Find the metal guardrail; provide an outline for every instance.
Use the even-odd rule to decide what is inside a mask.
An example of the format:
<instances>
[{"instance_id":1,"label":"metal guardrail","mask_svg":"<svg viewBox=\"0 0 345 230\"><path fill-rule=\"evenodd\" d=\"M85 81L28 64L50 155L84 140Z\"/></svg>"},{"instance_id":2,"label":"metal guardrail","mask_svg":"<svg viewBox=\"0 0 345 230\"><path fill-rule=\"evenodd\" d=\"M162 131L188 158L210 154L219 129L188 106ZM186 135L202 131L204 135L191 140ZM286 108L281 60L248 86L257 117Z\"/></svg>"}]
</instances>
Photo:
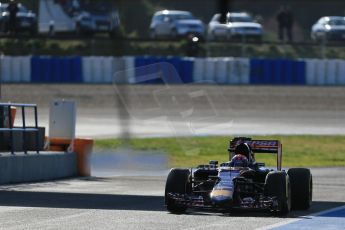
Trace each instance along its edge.
<instances>
[{"instance_id":1,"label":"metal guardrail","mask_svg":"<svg viewBox=\"0 0 345 230\"><path fill-rule=\"evenodd\" d=\"M0 128L0 132L9 132L10 134L11 148L11 154L13 155L15 151L14 150L14 134L12 134L16 131L22 131L23 133L23 149L25 154L27 154L26 139L26 133L29 132L36 132L36 151L38 155L39 153L39 135L38 120L37 105L35 104L29 104L7 103L0 103L0 107L7 107L9 112L8 118L8 128ZM13 127L12 123L11 108L12 106L17 108L21 108L22 122L22 127ZM26 125L26 117L25 108L32 108L34 111L35 124L34 128L28 128Z\"/></svg>"}]
</instances>

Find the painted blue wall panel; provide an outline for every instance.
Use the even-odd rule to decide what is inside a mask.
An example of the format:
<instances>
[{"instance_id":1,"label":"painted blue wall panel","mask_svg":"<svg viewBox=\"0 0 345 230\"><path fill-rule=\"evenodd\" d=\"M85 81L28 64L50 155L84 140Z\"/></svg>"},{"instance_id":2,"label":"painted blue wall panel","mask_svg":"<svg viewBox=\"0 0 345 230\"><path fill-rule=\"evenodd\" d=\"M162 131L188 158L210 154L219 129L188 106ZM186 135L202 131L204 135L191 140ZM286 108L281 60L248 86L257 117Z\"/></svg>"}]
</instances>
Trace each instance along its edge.
<instances>
[{"instance_id":1,"label":"painted blue wall panel","mask_svg":"<svg viewBox=\"0 0 345 230\"><path fill-rule=\"evenodd\" d=\"M51 79L51 60L49 59L41 59L40 66L42 68L43 72L41 76L42 80L42 82L52 82Z\"/></svg>"},{"instance_id":2,"label":"painted blue wall panel","mask_svg":"<svg viewBox=\"0 0 345 230\"><path fill-rule=\"evenodd\" d=\"M282 59L279 62L279 66L276 70L276 73L279 77L279 82L278 80L277 84L281 84L282 85L287 84L288 80L288 76L287 71L286 71L288 67L288 62L290 61Z\"/></svg>"},{"instance_id":3,"label":"painted blue wall panel","mask_svg":"<svg viewBox=\"0 0 345 230\"><path fill-rule=\"evenodd\" d=\"M141 84L155 84L160 83L163 81L161 79L157 79L158 76L159 78L158 72L156 64L155 66L156 58L154 57L147 56L143 56L141 57L137 57L135 60L135 75L136 83Z\"/></svg>"},{"instance_id":4,"label":"painted blue wall panel","mask_svg":"<svg viewBox=\"0 0 345 230\"><path fill-rule=\"evenodd\" d=\"M262 64L261 60L257 59L251 59L250 62L250 84L260 84L262 82L263 74Z\"/></svg>"},{"instance_id":5,"label":"painted blue wall panel","mask_svg":"<svg viewBox=\"0 0 345 230\"><path fill-rule=\"evenodd\" d=\"M282 83L286 80L286 76L284 70L284 66L286 62L287 61L280 59L276 59L278 60L274 60L274 79L273 84L275 85L284 84Z\"/></svg>"},{"instance_id":6,"label":"painted blue wall panel","mask_svg":"<svg viewBox=\"0 0 345 230\"><path fill-rule=\"evenodd\" d=\"M52 73L51 78L52 82L61 82L59 78L59 77L61 74L60 62L58 57L54 57L53 59L52 57L51 63L52 61L51 65L52 63L51 69L52 67Z\"/></svg>"},{"instance_id":7,"label":"painted blue wall panel","mask_svg":"<svg viewBox=\"0 0 345 230\"><path fill-rule=\"evenodd\" d=\"M260 83L263 84L272 84L273 80L273 76L274 78L272 71L272 67L274 66L272 61L270 60L260 60L263 70L263 72L262 79Z\"/></svg>"},{"instance_id":8,"label":"painted blue wall panel","mask_svg":"<svg viewBox=\"0 0 345 230\"><path fill-rule=\"evenodd\" d=\"M298 71L297 75L298 77L297 81L297 84L301 85L305 85L306 83L306 62L304 61L298 61L297 64L297 70L298 68L297 73Z\"/></svg>"},{"instance_id":9,"label":"painted blue wall panel","mask_svg":"<svg viewBox=\"0 0 345 230\"><path fill-rule=\"evenodd\" d=\"M163 79L163 82L167 84L180 84L181 82L178 71L177 71L172 63L170 58L166 58L162 57L158 59L157 58L158 67L160 72Z\"/></svg>"},{"instance_id":10,"label":"painted blue wall panel","mask_svg":"<svg viewBox=\"0 0 345 230\"><path fill-rule=\"evenodd\" d=\"M289 85L291 85L293 82L293 69L294 65L292 64L295 64L291 61L287 60L285 63L285 70L286 78L284 82L282 82L282 84Z\"/></svg>"},{"instance_id":11,"label":"painted blue wall panel","mask_svg":"<svg viewBox=\"0 0 345 230\"><path fill-rule=\"evenodd\" d=\"M250 84L255 84L278 85L302 85L306 84L306 66L304 61L299 61L276 59L277 60L263 59L264 60L256 59L250 59Z\"/></svg>"},{"instance_id":12,"label":"painted blue wall panel","mask_svg":"<svg viewBox=\"0 0 345 230\"><path fill-rule=\"evenodd\" d=\"M136 69L135 72L137 83L150 84L157 84L168 83L173 84L188 83L193 82L193 60L182 60L178 57L152 57L148 56L146 57L137 57L135 60L135 65ZM160 76L160 78L148 79L144 81L142 80L146 78L142 76L156 76Z\"/></svg>"},{"instance_id":13,"label":"painted blue wall panel","mask_svg":"<svg viewBox=\"0 0 345 230\"><path fill-rule=\"evenodd\" d=\"M39 82L40 74L39 61L39 57L33 56L31 59L31 82Z\"/></svg>"},{"instance_id":14,"label":"painted blue wall panel","mask_svg":"<svg viewBox=\"0 0 345 230\"><path fill-rule=\"evenodd\" d=\"M82 58L80 57L74 57L73 64L73 73L72 71L73 81L75 83L79 83L83 82L82 67Z\"/></svg>"},{"instance_id":15,"label":"painted blue wall panel","mask_svg":"<svg viewBox=\"0 0 345 230\"><path fill-rule=\"evenodd\" d=\"M190 60L182 60L181 63L181 67L180 65L181 70L182 82L185 83L192 83L193 81L193 71L194 61Z\"/></svg>"},{"instance_id":16,"label":"painted blue wall panel","mask_svg":"<svg viewBox=\"0 0 345 230\"><path fill-rule=\"evenodd\" d=\"M172 84L189 83L193 83L194 63L194 59L172 57L137 56L134 61L136 83L141 84L157 84L168 83ZM249 73L250 84L281 85L302 85L306 84L306 65L305 61L299 61L280 59L250 59L250 75ZM79 83L83 82L82 61L80 57L45 57L33 56L31 59L31 81L37 83L41 82L48 83ZM217 71L212 71L212 78L216 79Z\"/></svg>"},{"instance_id":17,"label":"painted blue wall panel","mask_svg":"<svg viewBox=\"0 0 345 230\"><path fill-rule=\"evenodd\" d=\"M39 83L79 83L83 82L82 72L81 57L32 57L31 62L31 81Z\"/></svg>"}]
</instances>

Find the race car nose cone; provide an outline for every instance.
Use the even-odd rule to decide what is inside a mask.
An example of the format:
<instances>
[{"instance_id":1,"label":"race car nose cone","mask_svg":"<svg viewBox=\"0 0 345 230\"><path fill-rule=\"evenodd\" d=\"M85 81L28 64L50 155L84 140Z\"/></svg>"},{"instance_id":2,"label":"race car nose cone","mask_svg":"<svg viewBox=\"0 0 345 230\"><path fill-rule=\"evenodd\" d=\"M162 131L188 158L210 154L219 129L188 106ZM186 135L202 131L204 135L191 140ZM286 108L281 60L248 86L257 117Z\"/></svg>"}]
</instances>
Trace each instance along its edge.
<instances>
[{"instance_id":1,"label":"race car nose cone","mask_svg":"<svg viewBox=\"0 0 345 230\"><path fill-rule=\"evenodd\" d=\"M218 190L213 190L210 195L212 201L216 204L218 204L226 202L230 202L232 199L232 191L225 189L216 189Z\"/></svg>"}]
</instances>

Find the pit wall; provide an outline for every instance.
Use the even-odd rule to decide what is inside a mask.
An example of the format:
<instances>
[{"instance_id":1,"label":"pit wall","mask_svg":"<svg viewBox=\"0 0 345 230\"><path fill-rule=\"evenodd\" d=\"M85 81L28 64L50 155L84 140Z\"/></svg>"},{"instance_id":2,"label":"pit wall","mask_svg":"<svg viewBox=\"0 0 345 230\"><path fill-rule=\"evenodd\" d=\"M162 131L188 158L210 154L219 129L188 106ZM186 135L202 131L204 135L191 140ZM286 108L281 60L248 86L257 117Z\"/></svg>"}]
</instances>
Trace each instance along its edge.
<instances>
[{"instance_id":1,"label":"pit wall","mask_svg":"<svg viewBox=\"0 0 345 230\"><path fill-rule=\"evenodd\" d=\"M27 182L33 182L53 180L77 176L78 174L76 164L77 166L77 155L74 153L48 152L42 152L39 154L32 153L28 154L20 154L12 155L8 153L0 153L0 184L22 183Z\"/></svg>"},{"instance_id":2,"label":"pit wall","mask_svg":"<svg viewBox=\"0 0 345 230\"><path fill-rule=\"evenodd\" d=\"M1 82L6 83L113 83L111 82L138 84L154 84L163 82L162 78L158 77L154 77L149 80L143 80L142 76L158 76L160 72L167 76L171 76L180 78L174 83L199 83L210 84L261 85L329 85L333 86L340 85L345 85L345 60L331 59L302 59L298 60L276 59L259 59L237 58L228 57L224 58L190 58L170 57L134 56L122 57L95 57L97 56L83 57L23 56L16 57L8 56L0 56L0 72Z\"/></svg>"}]
</instances>

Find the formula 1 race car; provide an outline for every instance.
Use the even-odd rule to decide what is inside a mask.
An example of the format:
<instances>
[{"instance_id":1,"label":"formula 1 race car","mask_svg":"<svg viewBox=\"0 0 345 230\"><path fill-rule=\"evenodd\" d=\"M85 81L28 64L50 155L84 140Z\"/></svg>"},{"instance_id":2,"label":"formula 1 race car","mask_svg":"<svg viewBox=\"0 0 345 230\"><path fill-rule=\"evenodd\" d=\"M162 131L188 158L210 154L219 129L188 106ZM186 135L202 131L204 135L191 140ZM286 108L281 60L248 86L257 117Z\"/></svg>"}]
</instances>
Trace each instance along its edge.
<instances>
[{"instance_id":1,"label":"formula 1 race car","mask_svg":"<svg viewBox=\"0 0 345 230\"><path fill-rule=\"evenodd\" d=\"M166 182L165 193L165 203L169 212L174 213L183 213L189 208L194 209L213 210L221 212L232 212L236 210L267 211L279 215L285 215L292 209L296 209L304 210L310 208L312 200L312 176L310 170L305 168L292 168L287 171L282 170L282 146L279 140L254 140L244 137L237 137L230 141L229 149L230 161L218 165L218 161L210 161L208 165L200 165L196 168L188 169L171 169ZM277 166L276 170L265 168L265 163L257 163L255 160L255 153L271 153L277 155Z\"/></svg>"}]
</instances>

